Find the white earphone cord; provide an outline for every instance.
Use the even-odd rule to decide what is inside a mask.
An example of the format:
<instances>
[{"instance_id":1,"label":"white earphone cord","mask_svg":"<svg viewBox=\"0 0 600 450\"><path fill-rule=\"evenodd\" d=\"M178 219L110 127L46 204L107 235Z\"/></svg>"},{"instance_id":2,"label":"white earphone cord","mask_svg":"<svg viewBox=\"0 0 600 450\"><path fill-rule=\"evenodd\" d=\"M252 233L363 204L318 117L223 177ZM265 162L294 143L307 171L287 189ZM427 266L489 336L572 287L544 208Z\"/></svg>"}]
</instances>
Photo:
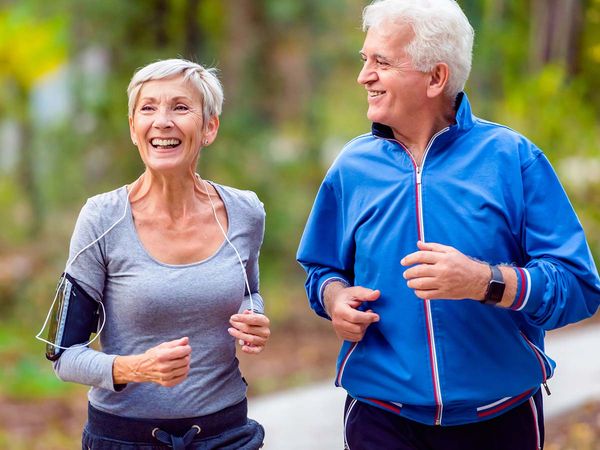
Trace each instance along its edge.
<instances>
[{"instance_id":1,"label":"white earphone cord","mask_svg":"<svg viewBox=\"0 0 600 450\"><path fill-rule=\"evenodd\" d=\"M209 192L207 187L207 183L205 180L201 180L205 191L207 195L216 221L225 239L234 251L242 268L242 271L244 278L245 285L249 296L250 304L250 310L252 313L256 312L254 308L254 303L251 289L250 288L246 270L240 255L236 247L232 243L229 239L217 216L216 209Z\"/></svg>"}]
</instances>

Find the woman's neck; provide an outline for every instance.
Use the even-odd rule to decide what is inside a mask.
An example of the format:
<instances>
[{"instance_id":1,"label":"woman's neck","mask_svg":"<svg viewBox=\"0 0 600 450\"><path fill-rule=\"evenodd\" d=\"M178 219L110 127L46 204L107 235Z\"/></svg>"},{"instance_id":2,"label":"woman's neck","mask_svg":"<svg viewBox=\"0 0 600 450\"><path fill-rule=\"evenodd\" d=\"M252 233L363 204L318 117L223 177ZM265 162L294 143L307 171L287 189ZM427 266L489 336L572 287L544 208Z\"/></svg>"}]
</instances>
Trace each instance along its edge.
<instances>
[{"instance_id":1,"label":"woman's neck","mask_svg":"<svg viewBox=\"0 0 600 450\"><path fill-rule=\"evenodd\" d=\"M183 175L171 176L157 173L147 169L136 181L129 186L130 196L130 202L133 208L146 214L150 214L173 221L183 220L195 215L209 203L206 190L215 191L211 185L205 186L205 182L196 174L192 171Z\"/></svg>"}]
</instances>

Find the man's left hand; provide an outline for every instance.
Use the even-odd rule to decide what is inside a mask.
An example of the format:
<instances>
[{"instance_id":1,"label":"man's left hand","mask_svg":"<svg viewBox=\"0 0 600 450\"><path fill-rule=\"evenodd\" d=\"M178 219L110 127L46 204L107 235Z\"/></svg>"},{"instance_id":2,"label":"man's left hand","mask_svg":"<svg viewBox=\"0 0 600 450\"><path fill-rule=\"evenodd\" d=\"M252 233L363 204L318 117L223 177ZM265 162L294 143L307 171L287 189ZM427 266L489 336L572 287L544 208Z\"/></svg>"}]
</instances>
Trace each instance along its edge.
<instances>
[{"instance_id":1,"label":"man's left hand","mask_svg":"<svg viewBox=\"0 0 600 450\"><path fill-rule=\"evenodd\" d=\"M473 260L452 247L436 243L426 243L419 241L417 245L419 250L404 257L401 261L402 266L412 266L403 273L409 288L413 289L417 297L424 299L470 299L479 300L483 299L490 279L490 269L486 264Z\"/></svg>"}]
</instances>

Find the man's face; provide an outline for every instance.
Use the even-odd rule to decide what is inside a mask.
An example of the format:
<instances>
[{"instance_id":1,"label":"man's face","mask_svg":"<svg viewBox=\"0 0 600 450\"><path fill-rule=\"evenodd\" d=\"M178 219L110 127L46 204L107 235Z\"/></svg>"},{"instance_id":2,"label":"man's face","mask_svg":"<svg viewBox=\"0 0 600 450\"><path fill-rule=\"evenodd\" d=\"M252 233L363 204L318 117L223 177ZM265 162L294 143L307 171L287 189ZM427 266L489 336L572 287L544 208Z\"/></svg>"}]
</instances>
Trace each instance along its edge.
<instances>
[{"instance_id":1,"label":"man's face","mask_svg":"<svg viewBox=\"0 0 600 450\"><path fill-rule=\"evenodd\" d=\"M357 81L366 88L368 95L368 110L367 115L369 120L390 126L393 130L398 130L410 120L423 105L427 97L427 88L429 81L429 74L415 70L411 60L404 50L414 36L412 29L407 25L400 25L392 23L386 23L368 30L360 55L364 63L359 75Z\"/></svg>"}]
</instances>

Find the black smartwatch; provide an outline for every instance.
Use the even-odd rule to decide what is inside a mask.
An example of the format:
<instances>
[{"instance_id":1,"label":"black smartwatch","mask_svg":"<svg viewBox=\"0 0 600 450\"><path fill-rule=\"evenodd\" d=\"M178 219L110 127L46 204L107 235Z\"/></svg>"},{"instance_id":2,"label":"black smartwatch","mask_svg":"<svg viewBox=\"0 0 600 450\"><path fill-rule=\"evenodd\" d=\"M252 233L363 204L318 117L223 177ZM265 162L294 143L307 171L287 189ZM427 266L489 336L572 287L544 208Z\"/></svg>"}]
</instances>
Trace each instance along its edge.
<instances>
[{"instance_id":1,"label":"black smartwatch","mask_svg":"<svg viewBox=\"0 0 600 450\"><path fill-rule=\"evenodd\" d=\"M498 267L498 266L489 265L491 272L491 278L488 285L485 295L481 303L489 305L495 305L499 303L502 299L504 292L505 288L505 284L502 273Z\"/></svg>"}]
</instances>

